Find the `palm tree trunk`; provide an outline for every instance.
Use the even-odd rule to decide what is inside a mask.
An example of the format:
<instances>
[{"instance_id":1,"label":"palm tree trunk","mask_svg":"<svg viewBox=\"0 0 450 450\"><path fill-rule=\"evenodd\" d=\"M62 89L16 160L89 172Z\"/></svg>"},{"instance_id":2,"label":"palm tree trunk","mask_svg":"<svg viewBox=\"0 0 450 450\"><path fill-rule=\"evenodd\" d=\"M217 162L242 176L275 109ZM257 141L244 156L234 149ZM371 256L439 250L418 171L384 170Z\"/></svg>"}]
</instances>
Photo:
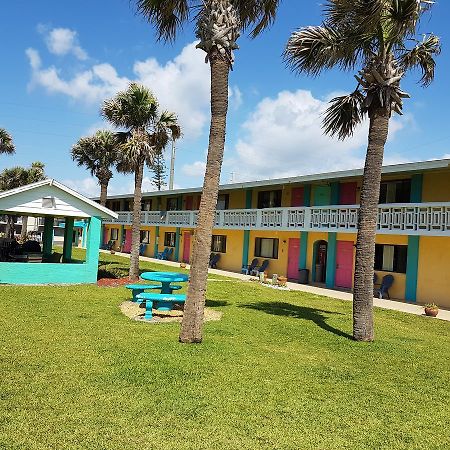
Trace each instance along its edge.
<instances>
[{"instance_id":1,"label":"palm tree trunk","mask_svg":"<svg viewBox=\"0 0 450 450\"><path fill-rule=\"evenodd\" d=\"M226 127L226 118L228 107L228 90L229 64L216 53L210 56L211 76L211 122L206 170L205 174L197 225L195 236L190 274L190 280L179 339L182 343L200 343L202 339L203 320L207 283L208 269L212 237L212 231L214 225L221 169L224 151Z\"/></svg>"},{"instance_id":2,"label":"palm tree trunk","mask_svg":"<svg viewBox=\"0 0 450 450\"><path fill-rule=\"evenodd\" d=\"M101 182L100 185L101 189L100 198L100 203L102 206L106 206L107 197L108 183L109 182Z\"/></svg>"},{"instance_id":3,"label":"palm tree trunk","mask_svg":"<svg viewBox=\"0 0 450 450\"><path fill-rule=\"evenodd\" d=\"M21 236L21 241L24 242L26 238L27 234L28 222L28 216L22 216Z\"/></svg>"},{"instance_id":4,"label":"palm tree trunk","mask_svg":"<svg viewBox=\"0 0 450 450\"><path fill-rule=\"evenodd\" d=\"M375 249L375 241L377 224L381 177L384 149L388 134L390 113L386 108L377 108L370 115L369 139L364 171L361 193L356 250L353 304L353 338L358 341L373 341L374 337L373 310L373 284Z\"/></svg>"},{"instance_id":5,"label":"palm tree trunk","mask_svg":"<svg viewBox=\"0 0 450 450\"><path fill-rule=\"evenodd\" d=\"M137 280L140 274L139 269L139 257L140 235L141 213L142 185L144 165L144 161L141 161L135 172L135 186L133 204L132 234L132 236L130 263L130 267L129 276L130 280Z\"/></svg>"}]
</instances>

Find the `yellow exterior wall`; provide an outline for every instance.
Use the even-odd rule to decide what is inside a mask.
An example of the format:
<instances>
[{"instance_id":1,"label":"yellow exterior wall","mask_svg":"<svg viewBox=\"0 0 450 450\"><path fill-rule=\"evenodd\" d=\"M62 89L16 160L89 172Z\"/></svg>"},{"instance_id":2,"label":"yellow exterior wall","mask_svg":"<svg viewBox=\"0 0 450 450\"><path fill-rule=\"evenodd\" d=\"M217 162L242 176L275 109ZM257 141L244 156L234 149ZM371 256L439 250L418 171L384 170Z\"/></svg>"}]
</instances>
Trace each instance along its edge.
<instances>
[{"instance_id":1,"label":"yellow exterior wall","mask_svg":"<svg viewBox=\"0 0 450 450\"><path fill-rule=\"evenodd\" d=\"M245 208L246 196L246 190L244 189L240 189L236 190L228 191L223 192L229 194L229 209L241 209Z\"/></svg>"},{"instance_id":2,"label":"yellow exterior wall","mask_svg":"<svg viewBox=\"0 0 450 450\"><path fill-rule=\"evenodd\" d=\"M450 172L447 172L429 173L424 174L423 179L422 202L450 202Z\"/></svg>"},{"instance_id":3,"label":"yellow exterior wall","mask_svg":"<svg viewBox=\"0 0 450 450\"><path fill-rule=\"evenodd\" d=\"M226 236L226 253L220 253L221 257L217 265L218 269L240 273L242 266L242 260L244 237L244 232L240 230L227 230L213 229L213 235L222 235ZM191 247L191 255L192 253L192 245Z\"/></svg>"},{"instance_id":4,"label":"yellow exterior wall","mask_svg":"<svg viewBox=\"0 0 450 450\"><path fill-rule=\"evenodd\" d=\"M417 301L420 303L429 303L433 302L445 308L450 309L450 246L450 237L425 237L421 236L419 246L419 269L418 278Z\"/></svg>"}]
</instances>

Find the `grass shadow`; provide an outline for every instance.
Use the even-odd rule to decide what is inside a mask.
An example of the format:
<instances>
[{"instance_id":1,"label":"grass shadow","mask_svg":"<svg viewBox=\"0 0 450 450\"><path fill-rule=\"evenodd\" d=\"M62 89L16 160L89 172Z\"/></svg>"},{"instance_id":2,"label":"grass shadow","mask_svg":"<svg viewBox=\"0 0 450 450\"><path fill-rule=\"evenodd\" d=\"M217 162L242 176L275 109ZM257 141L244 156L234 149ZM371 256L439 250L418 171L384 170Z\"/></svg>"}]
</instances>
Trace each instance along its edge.
<instances>
[{"instance_id":1,"label":"grass shadow","mask_svg":"<svg viewBox=\"0 0 450 450\"><path fill-rule=\"evenodd\" d=\"M207 299L205 305L207 307L224 307L229 305L229 302L225 301L211 300Z\"/></svg>"},{"instance_id":2,"label":"grass shadow","mask_svg":"<svg viewBox=\"0 0 450 450\"><path fill-rule=\"evenodd\" d=\"M326 322L327 315L343 315L343 313L334 312L307 307L299 306L284 302L257 302L252 304L239 305L239 307L265 312L265 313L275 315L289 317L311 321L324 330L334 334L348 339L353 340L353 337L347 333L332 326Z\"/></svg>"}]
</instances>

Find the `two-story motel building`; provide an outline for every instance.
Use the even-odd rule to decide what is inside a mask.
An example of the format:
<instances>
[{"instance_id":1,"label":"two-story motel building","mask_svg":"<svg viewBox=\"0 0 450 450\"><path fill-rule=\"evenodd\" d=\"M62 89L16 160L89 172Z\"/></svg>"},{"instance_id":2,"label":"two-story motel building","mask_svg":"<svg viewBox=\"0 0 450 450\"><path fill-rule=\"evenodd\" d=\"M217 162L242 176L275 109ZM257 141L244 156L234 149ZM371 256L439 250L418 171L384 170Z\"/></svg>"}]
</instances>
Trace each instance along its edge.
<instances>
[{"instance_id":1,"label":"two-story motel building","mask_svg":"<svg viewBox=\"0 0 450 450\"><path fill-rule=\"evenodd\" d=\"M363 170L349 170L337 172L278 179L222 185L217 206L216 222L213 234L212 252L221 254L217 268L238 272L255 258L260 260L269 259L268 274L286 275L291 280L298 280L299 269L309 269L309 283L322 284L329 288L352 289L353 279L358 207ZM421 303L434 302L445 308L450 308L450 159L387 166L383 167L376 245L375 269L379 279L391 272L395 280L390 292L392 298ZM200 188L145 193L142 200L141 227L141 242L147 244L145 254L151 257L169 247L173 248L171 260L189 262L191 253L201 192ZM118 219L104 224L103 242L114 241L114 249L129 252L131 248L131 225L132 195L109 196L107 207L118 213Z\"/></svg>"}]
</instances>

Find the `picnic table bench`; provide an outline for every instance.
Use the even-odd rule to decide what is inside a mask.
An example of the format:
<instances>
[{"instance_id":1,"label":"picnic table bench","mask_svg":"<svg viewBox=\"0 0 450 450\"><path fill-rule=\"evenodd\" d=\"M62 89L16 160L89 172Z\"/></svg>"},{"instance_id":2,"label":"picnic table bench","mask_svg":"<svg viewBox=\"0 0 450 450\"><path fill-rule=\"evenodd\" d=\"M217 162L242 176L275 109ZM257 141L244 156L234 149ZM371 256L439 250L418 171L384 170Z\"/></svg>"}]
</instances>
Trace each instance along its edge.
<instances>
[{"instance_id":1,"label":"picnic table bench","mask_svg":"<svg viewBox=\"0 0 450 450\"><path fill-rule=\"evenodd\" d=\"M157 289L157 290L161 291L162 289L162 285L160 284L130 284L125 286L126 288L132 290L133 302L138 302L138 295L145 292L147 290ZM171 288L173 290L178 290L182 288L182 286L176 285L172 285Z\"/></svg>"},{"instance_id":2,"label":"picnic table bench","mask_svg":"<svg viewBox=\"0 0 450 450\"><path fill-rule=\"evenodd\" d=\"M164 294L151 293L147 293L143 292L137 296L138 301L145 301L146 310L145 313L145 320L151 320L153 316L152 312L153 306L159 311L170 311L173 309L173 305L179 303L184 303L186 300L186 295Z\"/></svg>"}]
</instances>

